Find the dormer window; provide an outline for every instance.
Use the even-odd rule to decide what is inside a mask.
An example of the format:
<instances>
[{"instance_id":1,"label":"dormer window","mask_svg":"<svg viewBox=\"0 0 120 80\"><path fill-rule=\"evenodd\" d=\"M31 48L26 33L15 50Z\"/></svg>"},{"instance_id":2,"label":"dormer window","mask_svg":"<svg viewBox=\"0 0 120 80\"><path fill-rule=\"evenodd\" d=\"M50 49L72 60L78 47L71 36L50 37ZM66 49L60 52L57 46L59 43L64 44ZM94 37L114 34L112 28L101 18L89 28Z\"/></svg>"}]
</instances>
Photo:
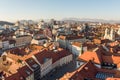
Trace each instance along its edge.
<instances>
[{"instance_id":1,"label":"dormer window","mask_svg":"<svg viewBox=\"0 0 120 80\"><path fill-rule=\"evenodd\" d=\"M83 68L86 70L88 70L88 67Z\"/></svg>"}]
</instances>

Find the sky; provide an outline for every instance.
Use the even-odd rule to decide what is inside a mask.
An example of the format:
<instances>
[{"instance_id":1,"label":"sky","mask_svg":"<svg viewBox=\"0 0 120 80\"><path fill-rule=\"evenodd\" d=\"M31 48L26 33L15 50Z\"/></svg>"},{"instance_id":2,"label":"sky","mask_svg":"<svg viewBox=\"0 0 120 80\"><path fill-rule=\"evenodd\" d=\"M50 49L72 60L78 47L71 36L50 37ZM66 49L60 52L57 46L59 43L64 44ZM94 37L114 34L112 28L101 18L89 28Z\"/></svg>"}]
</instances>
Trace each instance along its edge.
<instances>
[{"instance_id":1,"label":"sky","mask_svg":"<svg viewBox=\"0 0 120 80\"><path fill-rule=\"evenodd\" d=\"M13 21L25 19L27 20L29 19L33 20L44 19L49 19L53 18L59 20L63 19L64 18L84 18L97 19L114 20L120 20L120 0L0 0L0 20Z\"/></svg>"}]
</instances>

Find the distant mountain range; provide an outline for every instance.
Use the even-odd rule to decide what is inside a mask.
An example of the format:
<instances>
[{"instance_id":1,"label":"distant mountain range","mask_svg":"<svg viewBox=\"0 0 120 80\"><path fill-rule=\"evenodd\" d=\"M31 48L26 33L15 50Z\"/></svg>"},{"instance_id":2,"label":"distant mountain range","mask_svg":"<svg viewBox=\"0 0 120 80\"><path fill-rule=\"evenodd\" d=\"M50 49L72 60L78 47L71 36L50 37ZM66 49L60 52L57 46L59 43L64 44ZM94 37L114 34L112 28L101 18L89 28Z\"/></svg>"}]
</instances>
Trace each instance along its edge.
<instances>
[{"instance_id":1,"label":"distant mountain range","mask_svg":"<svg viewBox=\"0 0 120 80\"><path fill-rule=\"evenodd\" d=\"M4 24L9 25L13 25L15 24L10 22L4 21L0 21L0 25L6 25Z\"/></svg>"},{"instance_id":2,"label":"distant mountain range","mask_svg":"<svg viewBox=\"0 0 120 80\"><path fill-rule=\"evenodd\" d=\"M96 19L84 18L79 19L81 18L65 18L61 20L66 21L74 21L87 22L95 22L108 23L120 23L120 20L108 20L100 19Z\"/></svg>"},{"instance_id":3,"label":"distant mountain range","mask_svg":"<svg viewBox=\"0 0 120 80\"><path fill-rule=\"evenodd\" d=\"M80 22L95 22L108 23L116 23L120 24L120 20L107 20L101 19L97 19L83 18L64 18L61 20L60 21L73 22L77 22L75 21ZM4 24L10 25L14 25L14 23L5 21L0 21L0 25L6 25ZM27 22L32 23L36 23L36 21L30 20L20 20L21 23ZM46 22L47 20L47 22L51 20L47 19L45 19ZM39 22L38 20L37 22Z\"/></svg>"}]
</instances>

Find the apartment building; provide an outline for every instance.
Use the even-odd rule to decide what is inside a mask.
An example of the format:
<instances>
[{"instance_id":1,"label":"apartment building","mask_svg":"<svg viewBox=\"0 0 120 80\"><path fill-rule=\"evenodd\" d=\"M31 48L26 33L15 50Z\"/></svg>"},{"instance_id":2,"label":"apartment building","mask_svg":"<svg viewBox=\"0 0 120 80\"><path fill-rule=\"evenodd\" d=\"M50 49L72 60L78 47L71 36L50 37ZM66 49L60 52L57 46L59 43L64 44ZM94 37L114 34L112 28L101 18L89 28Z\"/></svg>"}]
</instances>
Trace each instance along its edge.
<instances>
[{"instance_id":1,"label":"apartment building","mask_svg":"<svg viewBox=\"0 0 120 80\"><path fill-rule=\"evenodd\" d=\"M31 43L32 37L27 35L23 35L25 36L20 36L15 38L16 42L16 47L26 45Z\"/></svg>"}]
</instances>

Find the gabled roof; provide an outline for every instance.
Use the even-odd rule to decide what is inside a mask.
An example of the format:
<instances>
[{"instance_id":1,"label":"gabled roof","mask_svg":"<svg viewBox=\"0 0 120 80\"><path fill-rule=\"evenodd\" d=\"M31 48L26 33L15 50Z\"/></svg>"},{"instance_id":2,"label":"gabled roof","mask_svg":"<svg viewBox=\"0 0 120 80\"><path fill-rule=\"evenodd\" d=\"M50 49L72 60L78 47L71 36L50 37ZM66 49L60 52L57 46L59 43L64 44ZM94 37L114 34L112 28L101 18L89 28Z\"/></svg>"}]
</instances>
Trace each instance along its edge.
<instances>
[{"instance_id":1,"label":"gabled roof","mask_svg":"<svg viewBox=\"0 0 120 80\"><path fill-rule=\"evenodd\" d=\"M23 68L18 69L18 71L22 76L26 78L27 77L31 75L33 73L27 65L25 66L21 67Z\"/></svg>"},{"instance_id":2,"label":"gabled roof","mask_svg":"<svg viewBox=\"0 0 120 80\"><path fill-rule=\"evenodd\" d=\"M32 68L33 70L34 68L34 66L37 65L38 66L39 65L32 57L24 61Z\"/></svg>"},{"instance_id":3,"label":"gabled roof","mask_svg":"<svg viewBox=\"0 0 120 80\"><path fill-rule=\"evenodd\" d=\"M43 50L42 52L38 52L40 53L33 55L36 57L40 64L44 64L45 57L47 59L48 59L52 58L50 57L50 53L47 52L47 50Z\"/></svg>"},{"instance_id":4,"label":"gabled roof","mask_svg":"<svg viewBox=\"0 0 120 80\"><path fill-rule=\"evenodd\" d=\"M120 56L108 55L103 55L102 53L98 52L94 52L86 51L88 52L84 52L81 56L80 55L78 59L80 60L87 61L91 60L98 64L101 64L103 62L110 63L113 64L111 63L116 64L117 64L117 67L120 67Z\"/></svg>"},{"instance_id":5,"label":"gabled roof","mask_svg":"<svg viewBox=\"0 0 120 80\"><path fill-rule=\"evenodd\" d=\"M11 76L5 78L5 80L25 80L25 78L26 78L32 74L33 73L29 68L27 65L24 66L17 70L19 71L17 72L16 73L11 75Z\"/></svg>"},{"instance_id":6,"label":"gabled roof","mask_svg":"<svg viewBox=\"0 0 120 80\"><path fill-rule=\"evenodd\" d=\"M19 74L18 72L4 79L7 80L24 80L23 76L21 74L20 76L20 72Z\"/></svg>"},{"instance_id":7,"label":"gabled roof","mask_svg":"<svg viewBox=\"0 0 120 80\"><path fill-rule=\"evenodd\" d=\"M34 55L40 63L41 64L43 64L46 57L46 59L52 59L52 63L53 63L62 58L71 54L70 52L65 50L66 49L59 49L56 51L54 51L50 50L52 51L46 50L41 51L43 52L39 52L39 53Z\"/></svg>"},{"instance_id":8,"label":"gabled roof","mask_svg":"<svg viewBox=\"0 0 120 80\"><path fill-rule=\"evenodd\" d=\"M113 56L102 56L103 62L112 63L117 64L117 67L120 67L120 56L116 56L112 55Z\"/></svg>"},{"instance_id":9,"label":"gabled roof","mask_svg":"<svg viewBox=\"0 0 120 80\"><path fill-rule=\"evenodd\" d=\"M79 55L79 59L86 61L92 60L96 63L100 64L102 60L101 56L102 55L96 52L92 52L88 51L86 52L84 52L80 57Z\"/></svg>"},{"instance_id":10,"label":"gabled roof","mask_svg":"<svg viewBox=\"0 0 120 80\"><path fill-rule=\"evenodd\" d=\"M60 49L56 52L52 51L51 58L52 56L52 63L53 63L64 57L72 54L73 53L71 53L68 51L64 49Z\"/></svg>"}]
</instances>

